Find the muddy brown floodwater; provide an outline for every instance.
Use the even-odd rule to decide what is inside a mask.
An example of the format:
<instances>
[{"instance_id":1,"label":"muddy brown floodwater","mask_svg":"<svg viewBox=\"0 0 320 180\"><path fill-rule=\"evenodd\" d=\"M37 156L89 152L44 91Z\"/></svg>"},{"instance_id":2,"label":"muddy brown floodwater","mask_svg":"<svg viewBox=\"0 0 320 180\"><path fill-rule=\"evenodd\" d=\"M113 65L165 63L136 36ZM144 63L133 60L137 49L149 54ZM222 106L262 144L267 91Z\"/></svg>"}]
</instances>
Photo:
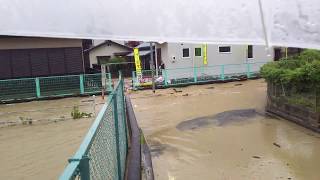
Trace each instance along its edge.
<instances>
[{"instance_id":1,"label":"muddy brown floodwater","mask_svg":"<svg viewBox=\"0 0 320 180\"><path fill-rule=\"evenodd\" d=\"M74 97L61 99L42 101L36 101L23 103L0 105L0 180L39 180L48 179L52 180L57 179L64 169L67 164L68 158L72 157L80 145L95 117L73 120L70 115L74 105L79 107L80 112L93 113L93 102L91 97ZM103 100L99 97L96 97L96 113L102 106ZM20 122L27 119L32 121L32 125L26 124L24 125Z\"/></svg>"},{"instance_id":2,"label":"muddy brown floodwater","mask_svg":"<svg viewBox=\"0 0 320 180\"><path fill-rule=\"evenodd\" d=\"M182 88L158 90L155 95L149 90L135 92L131 94L133 104L139 124L143 131L150 146L156 180L233 179L261 179L265 180L276 179L295 179L316 180L320 179L320 135L283 119L277 119L265 115L264 110L266 102L266 84L263 79L240 82L193 86Z\"/></svg>"}]
</instances>

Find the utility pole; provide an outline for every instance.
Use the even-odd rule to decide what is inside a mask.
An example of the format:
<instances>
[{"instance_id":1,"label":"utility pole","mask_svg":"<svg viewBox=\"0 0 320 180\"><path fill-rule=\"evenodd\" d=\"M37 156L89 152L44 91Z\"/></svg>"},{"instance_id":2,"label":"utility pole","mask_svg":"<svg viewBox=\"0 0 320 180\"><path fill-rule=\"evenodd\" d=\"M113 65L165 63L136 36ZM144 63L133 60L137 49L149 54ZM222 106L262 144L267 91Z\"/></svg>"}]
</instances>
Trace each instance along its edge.
<instances>
[{"instance_id":1,"label":"utility pole","mask_svg":"<svg viewBox=\"0 0 320 180\"><path fill-rule=\"evenodd\" d=\"M154 69L155 71L154 63L153 50L153 46L151 41L150 44L150 63L152 75L152 89L154 94L155 92L155 82Z\"/></svg>"}]
</instances>

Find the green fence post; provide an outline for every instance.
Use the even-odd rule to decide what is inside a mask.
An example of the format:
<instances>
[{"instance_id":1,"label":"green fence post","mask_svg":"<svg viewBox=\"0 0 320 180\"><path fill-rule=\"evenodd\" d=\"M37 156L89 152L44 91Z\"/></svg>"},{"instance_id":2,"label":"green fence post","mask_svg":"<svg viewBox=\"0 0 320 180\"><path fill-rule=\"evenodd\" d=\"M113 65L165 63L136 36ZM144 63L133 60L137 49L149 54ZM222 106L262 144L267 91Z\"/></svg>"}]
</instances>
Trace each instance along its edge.
<instances>
[{"instance_id":1,"label":"green fence post","mask_svg":"<svg viewBox=\"0 0 320 180\"><path fill-rule=\"evenodd\" d=\"M118 124L119 120L118 117L117 100L117 94L116 90L113 94L112 92L113 104L113 111L114 119L115 129L116 145L117 162L118 172L118 176L119 180L121 179L121 163L120 152L119 135L119 122Z\"/></svg>"},{"instance_id":2,"label":"green fence post","mask_svg":"<svg viewBox=\"0 0 320 180\"><path fill-rule=\"evenodd\" d=\"M84 75L82 74L81 73L79 77L80 79L80 94L84 94Z\"/></svg>"},{"instance_id":3,"label":"green fence post","mask_svg":"<svg viewBox=\"0 0 320 180\"><path fill-rule=\"evenodd\" d=\"M221 80L225 80L224 69L224 65L221 65L221 72L220 76Z\"/></svg>"},{"instance_id":4,"label":"green fence post","mask_svg":"<svg viewBox=\"0 0 320 180\"><path fill-rule=\"evenodd\" d=\"M90 176L89 161L90 160L88 156L83 156L81 160L80 161L79 167L80 171L81 180L90 180Z\"/></svg>"},{"instance_id":5,"label":"green fence post","mask_svg":"<svg viewBox=\"0 0 320 180\"><path fill-rule=\"evenodd\" d=\"M196 84L197 80L197 67L194 67L194 81Z\"/></svg>"},{"instance_id":6,"label":"green fence post","mask_svg":"<svg viewBox=\"0 0 320 180\"><path fill-rule=\"evenodd\" d=\"M251 64L249 63L247 63L247 78L251 78Z\"/></svg>"},{"instance_id":7,"label":"green fence post","mask_svg":"<svg viewBox=\"0 0 320 180\"><path fill-rule=\"evenodd\" d=\"M35 77L36 89L36 97L39 98L41 97L40 86L40 81L38 77L36 79Z\"/></svg>"},{"instance_id":8,"label":"green fence post","mask_svg":"<svg viewBox=\"0 0 320 180\"><path fill-rule=\"evenodd\" d=\"M168 77L167 70L165 69L163 69L164 75L164 83L166 87L168 84Z\"/></svg>"},{"instance_id":9,"label":"green fence post","mask_svg":"<svg viewBox=\"0 0 320 180\"><path fill-rule=\"evenodd\" d=\"M108 73L108 84L109 90L111 93L112 89L112 82L111 73Z\"/></svg>"}]
</instances>

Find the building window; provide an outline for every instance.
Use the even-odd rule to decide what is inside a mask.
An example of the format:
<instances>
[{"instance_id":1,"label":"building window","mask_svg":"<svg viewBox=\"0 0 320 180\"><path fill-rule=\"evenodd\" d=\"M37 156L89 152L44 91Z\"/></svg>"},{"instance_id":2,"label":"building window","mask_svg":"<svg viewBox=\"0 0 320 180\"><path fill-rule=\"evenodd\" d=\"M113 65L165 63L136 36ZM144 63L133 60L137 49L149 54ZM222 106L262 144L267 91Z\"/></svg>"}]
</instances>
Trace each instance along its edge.
<instances>
[{"instance_id":1,"label":"building window","mask_svg":"<svg viewBox=\"0 0 320 180\"><path fill-rule=\"evenodd\" d=\"M247 57L249 58L253 58L253 46L252 45L248 45L248 50L247 54L248 52Z\"/></svg>"},{"instance_id":2,"label":"building window","mask_svg":"<svg viewBox=\"0 0 320 180\"><path fill-rule=\"evenodd\" d=\"M98 65L107 64L110 58L110 56L97 56Z\"/></svg>"},{"instance_id":3,"label":"building window","mask_svg":"<svg viewBox=\"0 0 320 180\"><path fill-rule=\"evenodd\" d=\"M181 57L185 58L189 58L190 56L190 49L188 48L183 48L183 56Z\"/></svg>"},{"instance_id":4,"label":"building window","mask_svg":"<svg viewBox=\"0 0 320 180\"><path fill-rule=\"evenodd\" d=\"M219 46L219 53L231 53L231 46Z\"/></svg>"},{"instance_id":5,"label":"building window","mask_svg":"<svg viewBox=\"0 0 320 180\"><path fill-rule=\"evenodd\" d=\"M200 48L195 48L195 56L197 57L201 57L202 55L202 49Z\"/></svg>"}]
</instances>

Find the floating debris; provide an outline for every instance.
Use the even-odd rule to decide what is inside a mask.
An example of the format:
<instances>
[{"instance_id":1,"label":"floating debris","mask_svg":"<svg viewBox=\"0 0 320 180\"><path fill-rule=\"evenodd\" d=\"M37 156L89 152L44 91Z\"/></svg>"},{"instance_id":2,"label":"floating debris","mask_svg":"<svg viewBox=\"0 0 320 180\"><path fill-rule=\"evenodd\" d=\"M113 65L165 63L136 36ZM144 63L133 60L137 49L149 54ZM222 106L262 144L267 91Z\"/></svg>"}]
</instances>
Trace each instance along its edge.
<instances>
[{"instance_id":1,"label":"floating debris","mask_svg":"<svg viewBox=\"0 0 320 180\"><path fill-rule=\"evenodd\" d=\"M279 148L281 148L281 146L279 144L275 143L273 143L273 145Z\"/></svg>"},{"instance_id":2,"label":"floating debris","mask_svg":"<svg viewBox=\"0 0 320 180\"><path fill-rule=\"evenodd\" d=\"M252 156L252 158L258 159L262 159L261 158L260 156Z\"/></svg>"},{"instance_id":3,"label":"floating debris","mask_svg":"<svg viewBox=\"0 0 320 180\"><path fill-rule=\"evenodd\" d=\"M175 91L175 93L181 93L182 91L183 90L178 90L174 88L173 87L173 91Z\"/></svg>"}]
</instances>

